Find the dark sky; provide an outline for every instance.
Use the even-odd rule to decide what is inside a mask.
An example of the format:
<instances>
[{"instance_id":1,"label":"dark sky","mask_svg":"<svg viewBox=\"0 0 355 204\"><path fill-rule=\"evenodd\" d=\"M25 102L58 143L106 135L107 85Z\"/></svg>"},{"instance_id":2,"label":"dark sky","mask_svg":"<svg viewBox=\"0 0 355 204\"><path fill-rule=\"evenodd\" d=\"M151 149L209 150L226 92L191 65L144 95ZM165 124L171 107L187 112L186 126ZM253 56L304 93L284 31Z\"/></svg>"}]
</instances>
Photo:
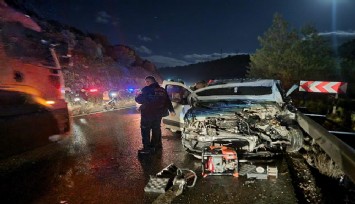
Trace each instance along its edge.
<instances>
[{"instance_id":1,"label":"dark sky","mask_svg":"<svg viewBox=\"0 0 355 204\"><path fill-rule=\"evenodd\" d=\"M139 55L156 63L159 67L169 65L181 65L206 60L237 53L254 53L259 47L257 37L262 35L271 25L273 16L276 12L280 13L291 26L298 29L305 24L313 24L322 35L335 35L339 38L355 38L355 0L179 0L91 0L37 0L32 3L41 16L74 26L84 31L100 33L106 35L112 44L125 44L135 49Z\"/></svg>"}]
</instances>

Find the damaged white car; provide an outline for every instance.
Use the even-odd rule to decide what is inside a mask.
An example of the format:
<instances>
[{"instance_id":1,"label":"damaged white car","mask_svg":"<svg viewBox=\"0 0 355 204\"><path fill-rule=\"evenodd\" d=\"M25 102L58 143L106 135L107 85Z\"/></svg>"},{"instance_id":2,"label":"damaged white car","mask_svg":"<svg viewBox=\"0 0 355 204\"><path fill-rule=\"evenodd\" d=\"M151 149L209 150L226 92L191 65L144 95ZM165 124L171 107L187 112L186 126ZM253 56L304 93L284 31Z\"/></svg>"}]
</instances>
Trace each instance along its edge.
<instances>
[{"instance_id":1,"label":"damaged white car","mask_svg":"<svg viewBox=\"0 0 355 204\"><path fill-rule=\"evenodd\" d=\"M240 155L246 158L255 157L271 157L284 151L293 152L297 151L303 146L303 135L295 120L295 114L292 106L285 102L284 94L278 80L242 80L218 80L211 83L206 87L193 91L188 87L181 83L176 82L164 81L163 86L167 91L171 99L177 116L170 116L163 118L163 122L166 128L174 132L181 131L183 147L190 153L199 158L204 147L214 145L221 145L234 147Z\"/></svg>"}]
</instances>

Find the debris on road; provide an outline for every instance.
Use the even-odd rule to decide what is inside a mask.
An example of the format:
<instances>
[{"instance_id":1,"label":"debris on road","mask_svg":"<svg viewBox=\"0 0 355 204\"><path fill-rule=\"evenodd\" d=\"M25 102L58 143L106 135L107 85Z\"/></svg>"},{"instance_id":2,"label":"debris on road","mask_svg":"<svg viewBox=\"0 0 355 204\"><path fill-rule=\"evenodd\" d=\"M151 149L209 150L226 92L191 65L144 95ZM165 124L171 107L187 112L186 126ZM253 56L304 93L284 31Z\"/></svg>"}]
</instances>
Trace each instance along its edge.
<instances>
[{"instance_id":1,"label":"debris on road","mask_svg":"<svg viewBox=\"0 0 355 204\"><path fill-rule=\"evenodd\" d=\"M278 171L277 167L275 167L267 166L267 172L269 179L271 177L278 178Z\"/></svg>"},{"instance_id":2,"label":"debris on road","mask_svg":"<svg viewBox=\"0 0 355 204\"><path fill-rule=\"evenodd\" d=\"M242 164L244 165L241 165L239 173L240 176L244 176L247 175L247 178L265 179L272 178L278 178L278 171L277 167L267 166L266 171L264 167L259 166L257 167L254 165L246 164Z\"/></svg>"},{"instance_id":3,"label":"debris on road","mask_svg":"<svg viewBox=\"0 0 355 204\"><path fill-rule=\"evenodd\" d=\"M170 203L175 197L180 195L186 187L190 188L194 187L197 180L197 176L195 172L189 169L179 169L176 165L172 163L159 172L154 176L150 176L150 179L147 185L145 186L144 191L147 192L158 193L162 194L152 203Z\"/></svg>"},{"instance_id":4,"label":"debris on road","mask_svg":"<svg viewBox=\"0 0 355 204\"><path fill-rule=\"evenodd\" d=\"M147 185L145 186L144 191L146 192L161 193L165 193L167 189L169 180L169 178L161 178L154 176L150 176L150 179Z\"/></svg>"},{"instance_id":5,"label":"debris on road","mask_svg":"<svg viewBox=\"0 0 355 204\"><path fill-rule=\"evenodd\" d=\"M247 178L265 179L269 178L268 177L268 175L266 171L263 167L257 166L259 167L257 167L251 171L247 173Z\"/></svg>"},{"instance_id":6,"label":"debris on road","mask_svg":"<svg viewBox=\"0 0 355 204\"><path fill-rule=\"evenodd\" d=\"M240 176L244 176L251 171L257 167L254 165L245 164L243 165L242 165L239 171L239 174Z\"/></svg>"}]
</instances>

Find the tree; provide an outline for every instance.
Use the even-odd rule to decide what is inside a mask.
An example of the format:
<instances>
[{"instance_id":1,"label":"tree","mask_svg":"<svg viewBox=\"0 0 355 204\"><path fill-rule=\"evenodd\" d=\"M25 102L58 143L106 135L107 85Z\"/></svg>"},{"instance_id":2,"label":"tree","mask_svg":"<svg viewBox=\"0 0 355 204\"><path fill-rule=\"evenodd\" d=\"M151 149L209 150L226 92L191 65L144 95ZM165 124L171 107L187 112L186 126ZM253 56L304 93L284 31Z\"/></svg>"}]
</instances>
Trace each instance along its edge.
<instances>
[{"instance_id":1,"label":"tree","mask_svg":"<svg viewBox=\"0 0 355 204\"><path fill-rule=\"evenodd\" d=\"M355 82L355 39L342 44L339 48L339 52L341 59L342 75L345 81L351 82Z\"/></svg>"},{"instance_id":2,"label":"tree","mask_svg":"<svg viewBox=\"0 0 355 204\"><path fill-rule=\"evenodd\" d=\"M289 55L291 47L299 39L295 31L288 31L288 23L283 19L281 15L275 13L272 26L265 32L263 37L258 37L261 47L262 48L258 49L254 55L251 55L251 59L250 68L247 75L251 77L270 78L280 79L284 81L292 77L288 71L289 67L286 56Z\"/></svg>"},{"instance_id":3,"label":"tree","mask_svg":"<svg viewBox=\"0 0 355 204\"><path fill-rule=\"evenodd\" d=\"M318 35L318 32L314 26L308 25L302 28L300 32L300 39L294 47L295 48L293 54L297 56L298 55L301 60L299 64L300 65L296 80L297 79L310 80L319 80L323 81L328 80L339 80L338 72L334 58L330 46L324 38Z\"/></svg>"},{"instance_id":4,"label":"tree","mask_svg":"<svg viewBox=\"0 0 355 204\"><path fill-rule=\"evenodd\" d=\"M248 77L269 78L280 79L285 87L288 88L300 80L325 80L333 76L331 68L335 67L331 55L330 48L322 38L318 34L316 30L313 26L305 26L299 33L297 30L288 28L288 24L280 14L275 14L271 27L266 31L262 37L258 37L261 46L251 58L251 62L249 66Z\"/></svg>"}]
</instances>

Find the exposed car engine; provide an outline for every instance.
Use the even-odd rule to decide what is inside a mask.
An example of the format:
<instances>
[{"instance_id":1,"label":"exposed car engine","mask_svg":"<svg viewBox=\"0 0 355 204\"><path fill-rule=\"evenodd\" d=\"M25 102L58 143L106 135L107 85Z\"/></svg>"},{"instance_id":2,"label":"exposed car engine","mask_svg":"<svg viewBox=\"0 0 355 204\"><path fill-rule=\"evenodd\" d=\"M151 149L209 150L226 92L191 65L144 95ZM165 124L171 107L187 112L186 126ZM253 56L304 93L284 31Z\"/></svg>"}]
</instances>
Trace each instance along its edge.
<instances>
[{"instance_id":1,"label":"exposed car engine","mask_svg":"<svg viewBox=\"0 0 355 204\"><path fill-rule=\"evenodd\" d=\"M183 144L187 150L199 154L204 146L208 146L217 143L232 146L242 152L252 153L265 152L278 152L286 150L290 152L298 151L302 147L303 137L302 133L298 128L293 125L294 114L287 110L283 110L276 104L260 104L224 107L202 108L190 110L185 116L185 125L183 133Z\"/></svg>"}]
</instances>

